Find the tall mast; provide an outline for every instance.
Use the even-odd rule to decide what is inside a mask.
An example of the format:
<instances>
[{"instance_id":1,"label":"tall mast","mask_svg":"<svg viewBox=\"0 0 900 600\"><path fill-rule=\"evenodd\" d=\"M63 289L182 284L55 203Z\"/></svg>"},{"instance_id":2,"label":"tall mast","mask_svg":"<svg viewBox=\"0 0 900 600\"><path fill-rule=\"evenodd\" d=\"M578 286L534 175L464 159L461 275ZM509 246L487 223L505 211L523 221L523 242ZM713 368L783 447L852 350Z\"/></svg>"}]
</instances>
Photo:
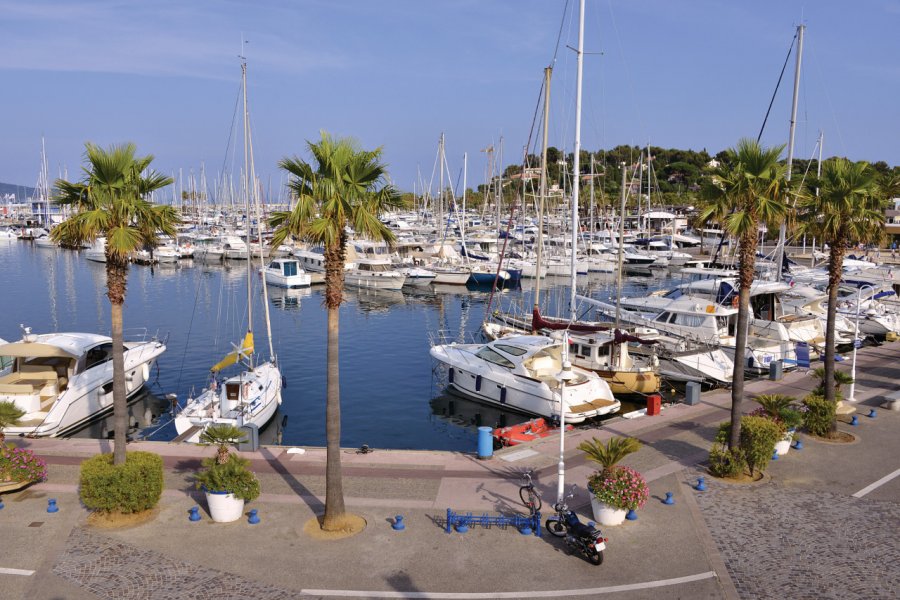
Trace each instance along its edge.
<instances>
[{"instance_id":1,"label":"tall mast","mask_svg":"<svg viewBox=\"0 0 900 600\"><path fill-rule=\"evenodd\" d=\"M798 103L803 45L803 39L805 28L804 24L797 27L797 34L798 42L795 68L792 103L789 131L787 162L785 178L786 182L791 182L791 177L792 165L794 154L794 146L796 122ZM783 220L779 230L779 237L777 259L776 266L779 280L781 277L786 239L786 224Z\"/></svg>"},{"instance_id":2,"label":"tall mast","mask_svg":"<svg viewBox=\"0 0 900 600\"><path fill-rule=\"evenodd\" d=\"M580 0L579 7L579 29L577 55L576 102L576 115L573 168L573 185L571 201L572 207L572 234L571 269L570 318L574 321L576 314L577 291L576 286L577 271L576 266L576 255L579 225L578 220L578 204L580 177L581 122L583 58L584 24L585 0Z\"/></svg>"},{"instance_id":3,"label":"tall mast","mask_svg":"<svg viewBox=\"0 0 900 600\"><path fill-rule=\"evenodd\" d=\"M621 161L620 166L622 171L621 190L621 197L619 217L618 248L617 273L617 294L615 318L615 328L618 329L620 324L620 309L622 293L621 287L624 251L623 241L624 235L624 217L627 192L626 185L626 164Z\"/></svg>"},{"instance_id":4,"label":"tall mast","mask_svg":"<svg viewBox=\"0 0 900 600\"><path fill-rule=\"evenodd\" d=\"M246 201L245 205L247 240L247 250L248 254L247 261L247 299L248 321L248 332L252 332L252 281L251 276L252 254L250 250L250 228L251 224L250 199L252 181L249 172L250 168L249 149L249 118L247 104L246 61L242 48L241 63L242 79L243 121L244 155L243 184Z\"/></svg>"},{"instance_id":5,"label":"tall mast","mask_svg":"<svg viewBox=\"0 0 900 600\"><path fill-rule=\"evenodd\" d=\"M544 99L544 105L541 160L540 183L538 217L537 251L536 264L534 302L534 310L539 310L540 284L541 280L543 249L543 229L544 211L547 183L547 158L550 97L550 88L552 72L552 67L548 66L544 71L544 86L545 90Z\"/></svg>"}]
</instances>

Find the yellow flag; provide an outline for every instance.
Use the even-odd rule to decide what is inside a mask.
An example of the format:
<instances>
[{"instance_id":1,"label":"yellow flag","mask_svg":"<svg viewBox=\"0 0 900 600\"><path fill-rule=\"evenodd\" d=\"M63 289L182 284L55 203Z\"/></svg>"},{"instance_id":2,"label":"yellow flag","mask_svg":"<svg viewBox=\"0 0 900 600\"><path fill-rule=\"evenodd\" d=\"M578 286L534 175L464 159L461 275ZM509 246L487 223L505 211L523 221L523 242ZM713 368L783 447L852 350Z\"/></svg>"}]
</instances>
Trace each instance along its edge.
<instances>
[{"instance_id":1,"label":"yellow flag","mask_svg":"<svg viewBox=\"0 0 900 600\"><path fill-rule=\"evenodd\" d=\"M241 359L250 357L254 350L254 344L252 331L248 331L243 340L240 347L236 347L234 351L225 356L222 360L211 368L211 371L217 372L236 363Z\"/></svg>"}]
</instances>

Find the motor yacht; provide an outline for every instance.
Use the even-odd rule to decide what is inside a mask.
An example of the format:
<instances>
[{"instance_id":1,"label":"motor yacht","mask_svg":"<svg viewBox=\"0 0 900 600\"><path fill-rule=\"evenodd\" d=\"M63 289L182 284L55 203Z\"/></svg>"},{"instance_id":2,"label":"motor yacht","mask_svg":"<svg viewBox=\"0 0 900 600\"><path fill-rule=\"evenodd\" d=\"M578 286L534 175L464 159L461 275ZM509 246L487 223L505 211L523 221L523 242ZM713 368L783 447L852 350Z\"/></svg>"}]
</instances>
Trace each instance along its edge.
<instances>
[{"instance_id":1,"label":"motor yacht","mask_svg":"<svg viewBox=\"0 0 900 600\"><path fill-rule=\"evenodd\" d=\"M266 267L260 270L267 284L287 288L292 288L307 287L311 285L311 277L301 268L298 260L293 258L276 258L269 263Z\"/></svg>"},{"instance_id":2,"label":"motor yacht","mask_svg":"<svg viewBox=\"0 0 900 600\"><path fill-rule=\"evenodd\" d=\"M58 333L35 335L26 326L22 340L0 346L0 356L13 357L11 372L0 378L0 401L11 401L25 413L18 425L4 430L7 435L50 436L63 436L76 431L112 410L113 398L113 384L112 339L106 336L86 333ZM130 397L137 393L149 379L153 363L167 348L163 342L154 338L149 340L126 341L124 354L126 394Z\"/></svg>"},{"instance_id":3,"label":"motor yacht","mask_svg":"<svg viewBox=\"0 0 900 600\"><path fill-rule=\"evenodd\" d=\"M448 367L448 387L452 391L480 401L498 405L527 414L558 419L562 410L566 423L579 423L587 419L617 412L620 408L607 383L595 373L573 366L573 379L567 382L564 396L561 389L559 376L562 370L563 342L545 336L533 335L508 336L483 344L459 344L455 343L435 345L430 349L431 356Z\"/></svg>"}]
</instances>

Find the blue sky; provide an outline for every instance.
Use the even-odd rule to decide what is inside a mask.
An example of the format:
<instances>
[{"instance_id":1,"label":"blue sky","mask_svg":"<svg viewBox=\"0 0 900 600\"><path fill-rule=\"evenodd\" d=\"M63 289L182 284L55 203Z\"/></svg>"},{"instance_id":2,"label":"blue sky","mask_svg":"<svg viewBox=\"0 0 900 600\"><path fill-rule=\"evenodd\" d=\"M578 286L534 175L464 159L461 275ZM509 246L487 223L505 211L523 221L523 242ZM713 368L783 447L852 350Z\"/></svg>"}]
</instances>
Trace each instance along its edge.
<instances>
[{"instance_id":1,"label":"blue sky","mask_svg":"<svg viewBox=\"0 0 900 600\"><path fill-rule=\"evenodd\" d=\"M247 41L250 105L258 173L274 187L282 180L275 163L283 156L305 153L305 140L317 138L319 130L356 137L364 147L382 146L394 180L404 190L431 179L439 135L446 133L447 158L455 180L468 151L470 187L484 180L487 161L482 149L503 139L503 163L519 162L530 132L544 67L553 59L558 31L562 30L552 89L551 145L572 149L574 134L575 56L565 45L577 45L577 0L537 0L261 0L249 1L175 0L131 1L1 0L0 74L3 84L3 141L0 147L0 181L32 186L37 179L41 136L45 135L51 178L65 169L75 179L86 140L105 145L129 140L156 157L155 168L168 173L206 168L209 181L232 161L225 155L240 78L238 55L242 34ZM585 50L583 145L587 150L627 143L721 151L743 137L756 137L797 24L806 24L796 156L811 157L819 130L825 130L825 154L900 165L900 0L835 1L587 0ZM793 58L762 141L778 145L787 141Z\"/></svg>"}]
</instances>

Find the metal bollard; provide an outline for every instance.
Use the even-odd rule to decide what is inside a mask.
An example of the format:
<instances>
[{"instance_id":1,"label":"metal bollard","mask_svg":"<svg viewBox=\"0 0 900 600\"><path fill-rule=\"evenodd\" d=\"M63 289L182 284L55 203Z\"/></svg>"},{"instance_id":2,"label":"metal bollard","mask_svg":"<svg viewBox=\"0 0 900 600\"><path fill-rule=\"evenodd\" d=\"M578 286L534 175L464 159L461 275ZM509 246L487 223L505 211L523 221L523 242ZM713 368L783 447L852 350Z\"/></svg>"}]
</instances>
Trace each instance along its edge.
<instances>
[{"instance_id":1,"label":"metal bollard","mask_svg":"<svg viewBox=\"0 0 900 600\"><path fill-rule=\"evenodd\" d=\"M258 515L258 510L256 509L252 509L249 513L248 523L251 524L257 524L261 521Z\"/></svg>"},{"instance_id":2,"label":"metal bollard","mask_svg":"<svg viewBox=\"0 0 900 600\"><path fill-rule=\"evenodd\" d=\"M403 521L403 515L396 515L393 522L391 526L393 530L397 531L401 531L405 529L405 524Z\"/></svg>"},{"instance_id":3,"label":"metal bollard","mask_svg":"<svg viewBox=\"0 0 900 600\"><path fill-rule=\"evenodd\" d=\"M193 522L200 521L201 517L199 513L199 506L193 506L189 511L189 520Z\"/></svg>"},{"instance_id":4,"label":"metal bollard","mask_svg":"<svg viewBox=\"0 0 900 600\"><path fill-rule=\"evenodd\" d=\"M492 458L493 452L493 443L492 428L487 426L478 427L477 450L477 458L483 460Z\"/></svg>"},{"instance_id":5,"label":"metal bollard","mask_svg":"<svg viewBox=\"0 0 900 600\"><path fill-rule=\"evenodd\" d=\"M50 513L55 513L59 511L59 507L57 505L57 500L55 499L48 499L48 503L47 512Z\"/></svg>"}]
</instances>

